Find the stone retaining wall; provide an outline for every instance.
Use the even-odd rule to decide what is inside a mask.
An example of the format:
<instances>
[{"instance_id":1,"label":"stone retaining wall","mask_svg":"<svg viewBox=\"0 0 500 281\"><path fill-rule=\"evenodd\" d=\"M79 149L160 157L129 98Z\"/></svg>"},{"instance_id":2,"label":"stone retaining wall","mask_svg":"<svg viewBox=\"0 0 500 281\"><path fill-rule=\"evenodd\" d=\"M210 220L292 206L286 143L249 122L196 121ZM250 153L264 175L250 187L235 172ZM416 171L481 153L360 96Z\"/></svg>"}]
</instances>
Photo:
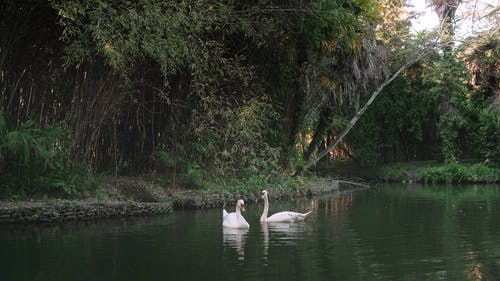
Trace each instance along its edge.
<instances>
[{"instance_id":1,"label":"stone retaining wall","mask_svg":"<svg viewBox=\"0 0 500 281\"><path fill-rule=\"evenodd\" d=\"M80 203L58 204L44 204L24 205L0 209L0 224L11 223L53 222L58 222L98 218L136 216L150 214L165 214L171 212L172 208L172 203L168 202L156 203L146 203L115 202L111 203Z\"/></svg>"},{"instance_id":2,"label":"stone retaining wall","mask_svg":"<svg viewBox=\"0 0 500 281\"><path fill-rule=\"evenodd\" d=\"M248 192L244 194L213 191L207 192L192 190L185 190L169 195L170 197L162 202L142 203L132 202L57 202L53 203L33 202L7 203L0 204L0 224L14 223L64 222L69 221L113 217L120 217L163 214L171 212L173 208L178 209L220 208L225 204L231 208L238 199L243 199L248 204L254 203L260 196L260 189L253 192ZM318 181L304 189L274 188L269 190L269 196L271 200L285 200L303 197L311 197L341 191L366 187L366 185L343 181L333 180Z\"/></svg>"}]
</instances>

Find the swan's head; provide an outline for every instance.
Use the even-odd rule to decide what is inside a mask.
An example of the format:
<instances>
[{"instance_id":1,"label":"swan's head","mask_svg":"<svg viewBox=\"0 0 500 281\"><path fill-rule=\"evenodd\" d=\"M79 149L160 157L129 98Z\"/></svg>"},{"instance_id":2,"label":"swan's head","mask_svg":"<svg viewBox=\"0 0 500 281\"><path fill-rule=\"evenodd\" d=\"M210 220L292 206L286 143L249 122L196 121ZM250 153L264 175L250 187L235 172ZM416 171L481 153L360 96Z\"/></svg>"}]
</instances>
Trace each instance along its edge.
<instances>
[{"instance_id":1,"label":"swan's head","mask_svg":"<svg viewBox=\"0 0 500 281\"><path fill-rule=\"evenodd\" d=\"M240 198L237 202L237 206L241 211L245 211L245 205L243 200L241 199Z\"/></svg>"},{"instance_id":2,"label":"swan's head","mask_svg":"<svg viewBox=\"0 0 500 281\"><path fill-rule=\"evenodd\" d=\"M263 190L261 194L261 198L264 199L266 196L267 198L267 191L265 190Z\"/></svg>"}]
</instances>

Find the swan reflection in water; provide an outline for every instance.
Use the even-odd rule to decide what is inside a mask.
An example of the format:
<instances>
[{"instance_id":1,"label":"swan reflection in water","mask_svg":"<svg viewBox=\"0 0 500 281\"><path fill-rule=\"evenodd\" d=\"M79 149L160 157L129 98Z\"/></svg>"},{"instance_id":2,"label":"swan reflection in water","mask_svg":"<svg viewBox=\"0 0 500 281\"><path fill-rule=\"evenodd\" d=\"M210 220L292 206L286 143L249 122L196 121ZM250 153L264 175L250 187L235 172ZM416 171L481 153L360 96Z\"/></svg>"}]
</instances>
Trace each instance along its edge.
<instances>
[{"instance_id":1,"label":"swan reflection in water","mask_svg":"<svg viewBox=\"0 0 500 281\"><path fill-rule=\"evenodd\" d=\"M308 228L308 224L304 222L297 222L295 223L261 223L261 232L263 236L263 241L264 259L268 260L267 259L269 252L269 245L278 245L282 244L289 245L296 245L298 240L303 236L302 234L306 232ZM269 240L271 235L271 241Z\"/></svg>"},{"instance_id":2,"label":"swan reflection in water","mask_svg":"<svg viewBox=\"0 0 500 281\"><path fill-rule=\"evenodd\" d=\"M223 227L223 244L235 249L238 255L238 259L240 260L244 260L245 258L245 243L249 229L235 228L229 228Z\"/></svg>"}]
</instances>

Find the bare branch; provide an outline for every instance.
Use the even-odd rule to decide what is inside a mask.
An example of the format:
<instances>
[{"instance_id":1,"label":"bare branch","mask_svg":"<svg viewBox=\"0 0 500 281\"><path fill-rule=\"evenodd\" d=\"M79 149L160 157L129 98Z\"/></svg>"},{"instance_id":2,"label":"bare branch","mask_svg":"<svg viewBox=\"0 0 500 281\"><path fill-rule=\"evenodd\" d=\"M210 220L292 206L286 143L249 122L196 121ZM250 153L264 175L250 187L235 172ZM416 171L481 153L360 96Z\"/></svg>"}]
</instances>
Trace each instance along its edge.
<instances>
[{"instance_id":1,"label":"bare branch","mask_svg":"<svg viewBox=\"0 0 500 281\"><path fill-rule=\"evenodd\" d=\"M389 78L382 83L372 94L370 98L367 102L356 114L351 120L347 126L336 139L334 143L331 144L317 155L311 159L308 164L306 164L305 168L308 169L313 166L321 159L332 151L344 138L354 126L360 118L365 112L382 90L396 78L406 69L422 59L430 53L432 49L428 48L412 59L406 63L401 67Z\"/></svg>"},{"instance_id":2,"label":"bare branch","mask_svg":"<svg viewBox=\"0 0 500 281\"><path fill-rule=\"evenodd\" d=\"M432 44L429 45L417 55L408 61L402 66L393 74L381 84L378 87L372 94L369 99L363 107L358 111L345 128L336 139L335 141L326 148L320 152L314 157L312 157L304 167L306 170L315 165L321 159L331 152L339 144L355 125L359 119L365 112L375 99L387 85L388 85L396 78L405 70L425 57L432 52L439 43L443 37L444 29L441 24L438 30L438 35Z\"/></svg>"}]
</instances>

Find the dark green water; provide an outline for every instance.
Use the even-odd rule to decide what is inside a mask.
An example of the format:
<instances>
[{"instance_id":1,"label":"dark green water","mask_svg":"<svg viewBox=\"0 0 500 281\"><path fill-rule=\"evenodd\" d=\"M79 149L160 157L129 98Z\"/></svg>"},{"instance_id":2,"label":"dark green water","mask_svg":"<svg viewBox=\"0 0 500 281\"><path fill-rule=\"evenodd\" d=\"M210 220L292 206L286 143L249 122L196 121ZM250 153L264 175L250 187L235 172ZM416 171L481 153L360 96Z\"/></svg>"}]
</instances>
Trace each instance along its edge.
<instances>
[{"instance_id":1,"label":"dark green water","mask_svg":"<svg viewBox=\"0 0 500 281\"><path fill-rule=\"evenodd\" d=\"M302 223L261 226L258 221L262 208L261 204L248 205L245 215L251 226L249 231L223 230L221 226L221 210L184 211L163 217L106 220L98 222L71 223L53 226L0 226L0 280L233 280L500 280L500 186L470 186L460 187L403 185L391 185L313 199L288 202L271 202L270 211L315 209L313 215Z\"/></svg>"}]
</instances>

